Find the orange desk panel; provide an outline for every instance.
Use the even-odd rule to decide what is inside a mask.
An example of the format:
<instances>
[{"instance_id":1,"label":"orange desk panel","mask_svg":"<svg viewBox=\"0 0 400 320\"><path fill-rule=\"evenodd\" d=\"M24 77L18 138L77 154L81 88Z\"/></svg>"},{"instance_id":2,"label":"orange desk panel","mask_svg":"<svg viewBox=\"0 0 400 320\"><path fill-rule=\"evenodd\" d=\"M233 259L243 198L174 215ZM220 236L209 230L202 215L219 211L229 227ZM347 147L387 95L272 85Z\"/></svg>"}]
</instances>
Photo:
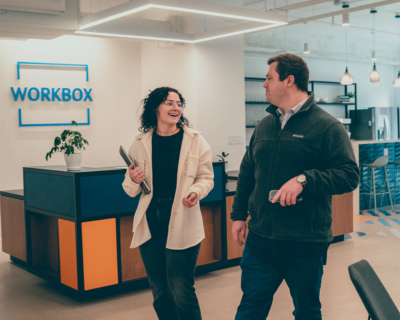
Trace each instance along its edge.
<instances>
[{"instance_id":1,"label":"orange desk panel","mask_svg":"<svg viewBox=\"0 0 400 320\"><path fill-rule=\"evenodd\" d=\"M75 222L59 219L58 218L59 240L60 268L60 273L61 283L78 290L77 267L76 237L75 226Z\"/></svg>"},{"instance_id":2,"label":"orange desk panel","mask_svg":"<svg viewBox=\"0 0 400 320\"><path fill-rule=\"evenodd\" d=\"M108 219L86 222L82 222L82 248L83 258L84 280L84 289L87 290L118 284L118 273L117 250L116 227L116 218Z\"/></svg>"}]
</instances>

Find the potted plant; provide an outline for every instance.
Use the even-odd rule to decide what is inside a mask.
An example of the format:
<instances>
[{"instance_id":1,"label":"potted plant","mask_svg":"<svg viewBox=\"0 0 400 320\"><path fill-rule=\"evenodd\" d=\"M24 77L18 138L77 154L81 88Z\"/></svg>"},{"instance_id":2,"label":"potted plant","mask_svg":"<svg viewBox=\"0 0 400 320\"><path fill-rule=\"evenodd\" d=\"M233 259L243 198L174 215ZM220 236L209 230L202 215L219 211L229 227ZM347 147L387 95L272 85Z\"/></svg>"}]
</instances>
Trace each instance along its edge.
<instances>
[{"instance_id":1,"label":"potted plant","mask_svg":"<svg viewBox=\"0 0 400 320\"><path fill-rule=\"evenodd\" d=\"M54 146L46 155L46 162L48 159L54 153L59 151L64 153L64 158L66 162L67 166L67 170L81 170L82 153L75 153L76 150L85 150L85 144L89 145L88 141L83 138L80 132L70 130L73 125L78 126L77 121L71 121L71 127L67 130L63 131L60 137L57 136L54 140Z\"/></svg>"},{"instance_id":2,"label":"potted plant","mask_svg":"<svg viewBox=\"0 0 400 320\"><path fill-rule=\"evenodd\" d=\"M226 154L225 152L222 152L222 155L217 155L217 157L222 158L219 161L225 162L225 171L227 170L228 166L228 160L227 162L226 158L229 154L230 153Z\"/></svg>"},{"instance_id":3,"label":"potted plant","mask_svg":"<svg viewBox=\"0 0 400 320\"><path fill-rule=\"evenodd\" d=\"M355 101L356 94L354 92L350 92L347 94L349 98L349 102L354 103Z\"/></svg>"}]
</instances>

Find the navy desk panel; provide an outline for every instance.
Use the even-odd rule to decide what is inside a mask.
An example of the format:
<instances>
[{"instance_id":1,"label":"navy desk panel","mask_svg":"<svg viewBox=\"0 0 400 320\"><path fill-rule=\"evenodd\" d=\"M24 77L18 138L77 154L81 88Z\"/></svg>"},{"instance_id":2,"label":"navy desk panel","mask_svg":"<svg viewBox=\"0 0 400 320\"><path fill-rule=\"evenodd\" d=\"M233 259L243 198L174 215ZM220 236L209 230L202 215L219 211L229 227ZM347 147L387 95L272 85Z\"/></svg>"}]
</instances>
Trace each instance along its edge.
<instances>
[{"instance_id":1,"label":"navy desk panel","mask_svg":"<svg viewBox=\"0 0 400 320\"><path fill-rule=\"evenodd\" d=\"M25 203L26 206L64 215L70 216L74 217L74 193L73 178L69 176L54 175L50 174L31 172L24 172L24 181Z\"/></svg>"},{"instance_id":2,"label":"navy desk panel","mask_svg":"<svg viewBox=\"0 0 400 320\"><path fill-rule=\"evenodd\" d=\"M125 173L120 173L118 174L81 177L80 182L81 207L81 217L90 217L102 215L115 214L129 212L135 212L140 198L140 194L134 198L128 196L122 188L122 183L125 177Z\"/></svg>"},{"instance_id":3,"label":"navy desk panel","mask_svg":"<svg viewBox=\"0 0 400 320\"><path fill-rule=\"evenodd\" d=\"M223 200L223 187L225 184L223 181L224 174L223 170L223 166L215 166L213 167L214 171L214 186L213 188L205 198L200 201L201 205L202 204L206 202L217 201Z\"/></svg>"}]
</instances>

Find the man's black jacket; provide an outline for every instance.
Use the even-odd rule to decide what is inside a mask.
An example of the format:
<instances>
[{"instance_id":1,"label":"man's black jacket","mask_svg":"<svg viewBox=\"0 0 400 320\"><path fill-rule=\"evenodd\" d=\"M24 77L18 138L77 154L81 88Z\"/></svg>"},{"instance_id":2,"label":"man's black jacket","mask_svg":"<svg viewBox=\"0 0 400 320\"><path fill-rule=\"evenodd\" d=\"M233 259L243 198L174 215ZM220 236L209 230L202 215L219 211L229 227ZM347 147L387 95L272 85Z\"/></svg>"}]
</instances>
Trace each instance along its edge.
<instances>
[{"instance_id":1,"label":"man's black jacket","mask_svg":"<svg viewBox=\"0 0 400 320\"><path fill-rule=\"evenodd\" d=\"M343 125L335 118L316 105L314 101L314 95L312 92L309 98L299 111L290 118L282 131L280 121L276 113L277 107L272 105L267 109L270 114L263 119L257 126L251 138L249 146L241 163L236 193L234 200L231 216L233 221L241 220L245 221L250 212L249 230L261 236L272 239L307 242L330 242L332 238L331 224L332 220L332 195L350 192L357 187L359 180L359 169L356 163L348 135ZM307 180L306 186L300 196L304 200L295 205L283 207L278 202L274 204L268 201L269 190L279 190L286 182L303 173Z\"/></svg>"}]
</instances>

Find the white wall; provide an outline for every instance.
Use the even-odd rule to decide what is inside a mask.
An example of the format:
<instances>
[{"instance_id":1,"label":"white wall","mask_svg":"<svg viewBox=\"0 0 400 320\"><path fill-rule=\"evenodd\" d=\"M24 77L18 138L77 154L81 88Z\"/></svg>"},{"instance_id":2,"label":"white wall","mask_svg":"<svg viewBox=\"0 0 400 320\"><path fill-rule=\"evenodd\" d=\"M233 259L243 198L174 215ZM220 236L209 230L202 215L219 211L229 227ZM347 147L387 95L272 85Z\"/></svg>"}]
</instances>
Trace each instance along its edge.
<instances>
[{"instance_id":1,"label":"white wall","mask_svg":"<svg viewBox=\"0 0 400 320\"><path fill-rule=\"evenodd\" d=\"M118 166L123 164L117 151L120 144L128 148L139 131L140 103L150 90L160 86L171 86L181 91L188 103L185 114L193 127L200 130L212 147L213 160L218 161L217 155L224 151L231 154L229 158L229 169L238 169L245 150L245 144L228 145L228 135L245 135L243 35L214 41L198 45L185 45L170 49L159 49L158 43L83 37L67 36L48 41L30 40L24 42L7 40L0 40L0 69L2 73L0 80L0 191L23 188L22 167L57 165L64 165L63 155L57 152L47 163L44 156L51 149L54 137L60 134L66 127L18 127L18 108L22 109L24 115L38 115L39 122L51 122L54 116L76 115L90 107L91 113L91 126L81 126L77 128L91 144L84 153L82 165L88 167ZM15 102L9 87L23 87L76 88L92 88L93 102L82 102L20 101ZM16 67L18 61L75 64L89 64L89 82L85 82L85 73L81 70L62 70L58 68L26 68L21 71L21 80L17 80Z\"/></svg>"},{"instance_id":2,"label":"white wall","mask_svg":"<svg viewBox=\"0 0 400 320\"><path fill-rule=\"evenodd\" d=\"M196 91L198 129L202 131L204 136L211 146L215 160L217 160L216 155L220 155L223 151L230 154L228 158L228 170L238 170L245 151L246 143L232 145L228 145L228 135L242 135L245 139L244 76L244 61L243 36L235 36L197 44L195 52L196 57L195 61L196 65L196 81L195 85Z\"/></svg>"},{"instance_id":3,"label":"white wall","mask_svg":"<svg viewBox=\"0 0 400 320\"><path fill-rule=\"evenodd\" d=\"M148 95L150 90L153 90L158 87L167 86L177 89L182 94L186 101L187 106L184 112L185 117L189 120L190 126L197 127L196 114L196 103L194 83L195 83L194 74L194 53L195 47L191 44L180 45L167 49L159 49L157 43L153 42L143 42L141 45L142 84L142 98Z\"/></svg>"},{"instance_id":4,"label":"white wall","mask_svg":"<svg viewBox=\"0 0 400 320\"><path fill-rule=\"evenodd\" d=\"M124 165L118 153L119 144L129 147L137 133L138 123L135 112L142 96L141 79L141 55L139 42L93 38L65 36L51 41L29 40L24 42L7 40L0 40L0 113L0 190L18 189L23 187L22 168L30 166L65 165L63 154L57 153L47 163L44 156L51 149L54 137L60 134L66 127L18 127L18 108L32 112L40 112L44 121L49 120L46 116L58 108L59 112L89 107L91 111L91 126L79 126L78 129L91 145L84 152L82 165L89 167ZM10 86L33 87L84 87L93 88L92 94L93 102L87 103L61 102L15 101L10 90ZM16 66L18 61L56 63L89 64L89 82L78 80L83 75L81 71L28 69L21 70L21 80L17 80ZM71 78L78 81L71 84Z\"/></svg>"}]
</instances>

